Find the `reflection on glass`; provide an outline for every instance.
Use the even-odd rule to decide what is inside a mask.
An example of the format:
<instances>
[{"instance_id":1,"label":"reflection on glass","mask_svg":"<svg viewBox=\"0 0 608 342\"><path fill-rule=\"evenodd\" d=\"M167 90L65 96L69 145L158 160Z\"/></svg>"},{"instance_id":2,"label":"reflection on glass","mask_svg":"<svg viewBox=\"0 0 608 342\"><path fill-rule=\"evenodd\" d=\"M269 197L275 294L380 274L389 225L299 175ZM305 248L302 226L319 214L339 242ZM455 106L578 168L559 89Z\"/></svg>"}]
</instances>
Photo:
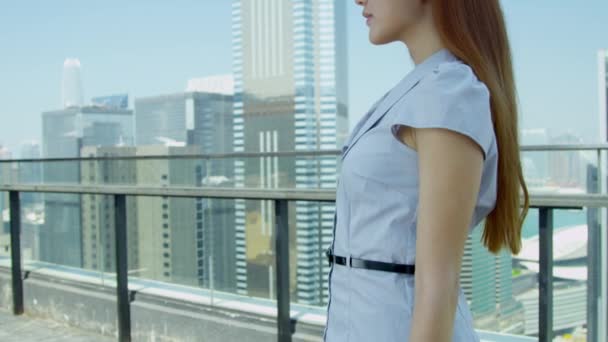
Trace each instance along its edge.
<instances>
[{"instance_id":1,"label":"reflection on glass","mask_svg":"<svg viewBox=\"0 0 608 342\"><path fill-rule=\"evenodd\" d=\"M557 336L569 334L581 335L585 332L587 301L587 242L588 222L597 222L596 215L593 210L554 210L553 263L554 261L553 300L554 331ZM538 286L539 262L538 210L534 209L529 214L524 225L522 251L513 258L513 291L518 302L522 303L524 317L523 334L533 336L538 334L538 323L539 319L538 304L539 293Z\"/></svg>"},{"instance_id":2,"label":"reflection on glass","mask_svg":"<svg viewBox=\"0 0 608 342\"><path fill-rule=\"evenodd\" d=\"M529 190L532 194L537 193L583 193L596 191L589 182L588 173L598 166L597 153L588 151L527 151L522 153L522 165L524 170L524 174Z\"/></svg>"},{"instance_id":3,"label":"reflection on glass","mask_svg":"<svg viewBox=\"0 0 608 342\"><path fill-rule=\"evenodd\" d=\"M0 260L10 258L10 218L10 211L8 203L8 193L0 191ZM0 168L2 165L0 163Z\"/></svg>"},{"instance_id":4,"label":"reflection on glass","mask_svg":"<svg viewBox=\"0 0 608 342\"><path fill-rule=\"evenodd\" d=\"M129 237L129 274L134 279L152 280L197 287L232 293L236 292L236 247L234 225L234 200L220 200L161 197L142 197L135 198L134 205L129 214L130 218L128 221L136 227Z\"/></svg>"}]
</instances>

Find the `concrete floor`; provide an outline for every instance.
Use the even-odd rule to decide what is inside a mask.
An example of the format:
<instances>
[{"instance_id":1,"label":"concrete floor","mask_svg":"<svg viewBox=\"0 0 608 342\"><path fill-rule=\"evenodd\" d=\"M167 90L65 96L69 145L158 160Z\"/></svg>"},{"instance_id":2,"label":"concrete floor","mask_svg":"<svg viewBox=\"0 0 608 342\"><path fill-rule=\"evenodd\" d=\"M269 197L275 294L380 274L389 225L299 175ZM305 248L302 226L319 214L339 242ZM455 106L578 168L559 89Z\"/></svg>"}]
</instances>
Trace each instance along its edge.
<instances>
[{"instance_id":1,"label":"concrete floor","mask_svg":"<svg viewBox=\"0 0 608 342\"><path fill-rule=\"evenodd\" d=\"M69 342L106 342L115 341L117 339L88 332L85 332L69 326L63 325L53 321L39 319L30 317L26 315L19 316L15 316L10 312L0 308L0 341L5 342L22 342L41 341L50 342L54 341Z\"/></svg>"}]
</instances>

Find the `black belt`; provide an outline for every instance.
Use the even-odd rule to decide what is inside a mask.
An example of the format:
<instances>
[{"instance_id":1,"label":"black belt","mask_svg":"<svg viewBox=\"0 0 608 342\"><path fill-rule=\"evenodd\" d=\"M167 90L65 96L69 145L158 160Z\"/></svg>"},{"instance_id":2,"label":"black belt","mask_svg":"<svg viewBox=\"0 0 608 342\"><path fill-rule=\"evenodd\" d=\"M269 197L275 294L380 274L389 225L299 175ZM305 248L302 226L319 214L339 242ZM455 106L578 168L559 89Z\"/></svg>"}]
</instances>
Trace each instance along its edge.
<instances>
[{"instance_id":1,"label":"black belt","mask_svg":"<svg viewBox=\"0 0 608 342\"><path fill-rule=\"evenodd\" d=\"M415 272L415 266L411 265L391 263L376 261L367 260L356 258L350 257L350 258L334 255L330 249L326 249L326 255L330 265L333 263L340 265L356 268L368 269L373 270L406 274L413 275Z\"/></svg>"}]
</instances>

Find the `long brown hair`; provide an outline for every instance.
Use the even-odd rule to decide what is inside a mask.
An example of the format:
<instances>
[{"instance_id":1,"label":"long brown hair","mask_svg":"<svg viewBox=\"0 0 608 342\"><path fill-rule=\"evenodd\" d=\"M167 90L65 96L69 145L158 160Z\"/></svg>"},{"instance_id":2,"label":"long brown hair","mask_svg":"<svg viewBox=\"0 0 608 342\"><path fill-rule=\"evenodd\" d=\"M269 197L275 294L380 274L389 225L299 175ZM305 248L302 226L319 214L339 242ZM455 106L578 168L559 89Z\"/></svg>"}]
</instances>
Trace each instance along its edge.
<instances>
[{"instance_id":1,"label":"long brown hair","mask_svg":"<svg viewBox=\"0 0 608 342\"><path fill-rule=\"evenodd\" d=\"M482 239L483 243L491 252L498 253L504 246L516 255L521 249L521 229L529 207L529 198L521 166L518 136L518 114L516 94L510 49L503 14L498 0L432 0L433 16L443 43L452 53L472 68L476 75L489 89L493 124L498 146L498 164L497 199L496 206L486 219ZM522 190L524 202L522 207L520 201L520 190Z\"/></svg>"}]
</instances>

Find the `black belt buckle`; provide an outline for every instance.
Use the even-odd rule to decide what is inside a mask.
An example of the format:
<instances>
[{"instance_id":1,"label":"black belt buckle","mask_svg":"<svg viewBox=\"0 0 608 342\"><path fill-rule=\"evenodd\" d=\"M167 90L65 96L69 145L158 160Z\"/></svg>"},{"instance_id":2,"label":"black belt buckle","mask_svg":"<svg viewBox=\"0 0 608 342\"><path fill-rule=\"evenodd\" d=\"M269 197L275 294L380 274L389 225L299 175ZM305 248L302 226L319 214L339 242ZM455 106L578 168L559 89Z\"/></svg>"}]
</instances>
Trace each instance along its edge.
<instances>
[{"instance_id":1,"label":"black belt buckle","mask_svg":"<svg viewBox=\"0 0 608 342\"><path fill-rule=\"evenodd\" d=\"M333 253L331 247L329 247L325 250L325 254L327 258L329 265L331 266L333 262Z\"/></svg>"}]
</instances>

